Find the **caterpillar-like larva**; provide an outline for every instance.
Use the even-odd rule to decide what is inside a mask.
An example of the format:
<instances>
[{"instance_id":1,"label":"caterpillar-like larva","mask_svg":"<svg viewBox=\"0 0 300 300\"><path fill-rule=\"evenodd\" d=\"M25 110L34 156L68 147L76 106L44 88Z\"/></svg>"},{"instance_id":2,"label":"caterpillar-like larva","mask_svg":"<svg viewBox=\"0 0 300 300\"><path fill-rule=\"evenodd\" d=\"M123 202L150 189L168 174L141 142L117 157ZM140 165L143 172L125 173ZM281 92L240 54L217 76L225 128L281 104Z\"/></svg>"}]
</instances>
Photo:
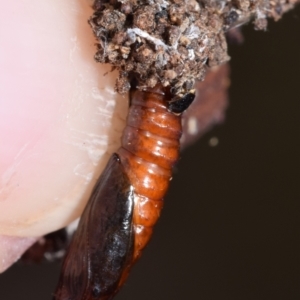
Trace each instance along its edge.
<instances>
[{"instance_id":1,"label":"caterpillar-like larva","mask_svg":"<svg viewBox=\"0 0 300 300\"><path fill-rule=\"evenodd\" d=\"M121 146L117 152L112 156L96 185L81 218L78 228L73 238L64 261L57 290L54 296L54 300L105 300L112 299L126 279L130 269L148 242L152 234L152 229L158 218L163 205L163 198L167 190L172 174L172 168L178 159L180 146L179 140L181 136L181 118L180 113L185 110L192 101L194 97L191 93L176 102L170 102L170 95L162 86L158 85L153 89L145 91L135 90L131 91L131 99L127 123L123 134Z\"/></svg>"}]
</instances>

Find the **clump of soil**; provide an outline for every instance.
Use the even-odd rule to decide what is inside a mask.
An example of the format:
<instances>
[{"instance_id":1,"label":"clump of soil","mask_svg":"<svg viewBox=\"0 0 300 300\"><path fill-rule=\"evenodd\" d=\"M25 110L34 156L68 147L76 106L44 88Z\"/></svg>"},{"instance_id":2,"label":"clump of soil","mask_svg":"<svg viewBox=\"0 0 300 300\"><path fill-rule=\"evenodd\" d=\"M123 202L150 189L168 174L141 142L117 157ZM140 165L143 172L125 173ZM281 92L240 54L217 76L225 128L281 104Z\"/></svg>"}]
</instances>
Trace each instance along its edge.
<instances>
[{"instance_id":1,"label":"clump of soil","mask_svg":"<svg viewBox=\"0 0 300 300\"><path fill-rule=\"evenodd\" d=\"M265 29L267 25L266 17L280 18L281 14L292 6L297 0L96 0L94 6L95 12L90 21L91 26L98 41L98 50L95 56L96 60L103 63L109 63L119 70L119 77L116 84L116 90L121 93L127 92L131 86L131 78L135 78L137 82L137 89L152 88L158 83L169 86L174 99L184 96L192 90L196 80L203 80L207 67L219 65L229 60L225 35L228 30L248 21L253 18L256 29Z\"/></svg>"}]
</instances>

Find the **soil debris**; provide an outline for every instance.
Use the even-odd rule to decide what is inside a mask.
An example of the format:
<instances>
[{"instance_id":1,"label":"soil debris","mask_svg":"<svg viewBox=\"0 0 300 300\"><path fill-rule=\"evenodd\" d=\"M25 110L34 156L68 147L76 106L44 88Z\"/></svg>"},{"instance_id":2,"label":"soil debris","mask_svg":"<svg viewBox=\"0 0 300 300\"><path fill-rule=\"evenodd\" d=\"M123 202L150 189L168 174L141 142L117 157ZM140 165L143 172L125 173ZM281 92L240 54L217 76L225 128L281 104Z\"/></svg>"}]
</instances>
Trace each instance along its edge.
<instances>
[{"instance_id":1,"label":"soil debris","mask_svg":"<svg viewBox=\"0 0 300 300\"><path fill-rule=\"evenodd\" d=\"M207 69L224 63L229 60L225 35L227 31L253 19L255 28L261 30L266 30L268 16L278 20L285 11L293 7L297 0L96 0L94 4L95 13L89 21L97 39L97 52L95 57L98 62L111 64L121 72L116 84L116 90L121 93L128 92L131 86L131 79L135 78L138 89L153 88L159 81L164 87L169 86L174 99L190 93L196 80L203 80Z\"/></svg>"}]
</instances>

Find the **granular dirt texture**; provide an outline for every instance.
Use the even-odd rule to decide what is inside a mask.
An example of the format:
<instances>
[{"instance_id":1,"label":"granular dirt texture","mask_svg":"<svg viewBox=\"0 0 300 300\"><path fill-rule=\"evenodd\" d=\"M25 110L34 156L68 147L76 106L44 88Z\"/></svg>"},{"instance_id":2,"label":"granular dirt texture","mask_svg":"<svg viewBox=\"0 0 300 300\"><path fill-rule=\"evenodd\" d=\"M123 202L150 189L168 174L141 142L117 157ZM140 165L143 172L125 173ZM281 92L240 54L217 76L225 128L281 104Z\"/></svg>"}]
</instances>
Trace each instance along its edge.
<instances>
[{"instance_id":1,"label":"granular dirt texture","mask_svg":"<svg viewBox=\"0 0 300 300\"><path fill-rule=\"evenodd\" d=\"M161 0L96 0L94 4L95 13L89 21L96 37L98 50L95 57L98 62L110 64L119 70L119 77L116 83L116 90L120 93L128 92L134 79L136 87L140 89L151 88L160 83L165 87L169 86L174 101L192 91L196 80L203 80L207 68L219 65L229 60L225 35L227 31L253 19L256 29L266 29L268 16L278 20L284 12L292 7L299 0Z\"/></svg>"}]
</instances>

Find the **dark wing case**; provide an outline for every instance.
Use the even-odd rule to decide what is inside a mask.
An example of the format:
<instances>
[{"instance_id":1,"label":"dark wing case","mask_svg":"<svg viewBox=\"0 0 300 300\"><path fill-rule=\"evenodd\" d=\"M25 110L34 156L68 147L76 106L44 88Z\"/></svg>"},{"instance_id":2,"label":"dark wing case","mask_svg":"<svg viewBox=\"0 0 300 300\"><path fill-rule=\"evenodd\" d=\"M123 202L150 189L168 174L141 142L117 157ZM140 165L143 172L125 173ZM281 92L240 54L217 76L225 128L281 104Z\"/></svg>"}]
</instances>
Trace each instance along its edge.
<instances>
[{"instance_id":1,"label":"dark wing case","mask_svg":"<svg viewBox=\"0 0 300 300\"><path fill-rule=\"evenodd\" d=\"M77 230L72 240L68 251L64 260L61 274L57 289L53 299L58 300L74 300L111 299L118 289L119 282L127 271L127 265L132 261L133 247L133 231L132 226L133 204L133 190L120 162L118 157L115 153L111 158L96 185L82 216Z\"/></svg>"}]
</instances>

